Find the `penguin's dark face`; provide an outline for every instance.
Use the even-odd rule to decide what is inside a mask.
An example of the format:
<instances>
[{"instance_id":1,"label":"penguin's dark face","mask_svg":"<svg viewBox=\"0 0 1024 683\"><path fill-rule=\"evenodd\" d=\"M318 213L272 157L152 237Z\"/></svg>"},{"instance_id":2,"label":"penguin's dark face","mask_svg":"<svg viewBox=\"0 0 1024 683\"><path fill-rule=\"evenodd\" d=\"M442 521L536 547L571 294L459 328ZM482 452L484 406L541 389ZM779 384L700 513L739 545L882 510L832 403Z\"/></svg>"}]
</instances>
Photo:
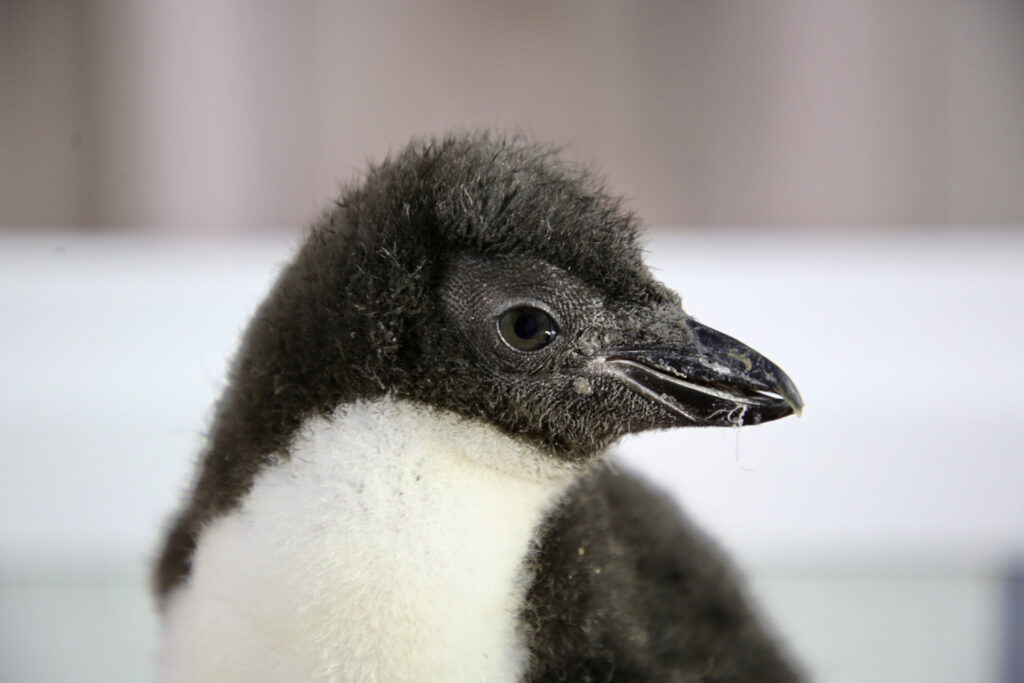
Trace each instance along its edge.
<instances>
[{"instance_id":1,"label":"penguin's dark face","mask_svg":"<svg viewBox=\"0 0 1024 683\"><path fill-rule=\"evenodd\" d=\"M791 380L775 365L750 348L693 320L685 314L676 295L654 281L645 282L646 296L639 301L619 299L540 258L523 256L493 258L464 252L451 259L444 275L439 307L442 333L424 345L425 367L444 376L424 376L410 386L412 397L489 420L565 459L580 460L603 449L611 441L629 432L680 426L734 426L771 421L800 410L803 402Z\"/></svg>"}]
</instances>

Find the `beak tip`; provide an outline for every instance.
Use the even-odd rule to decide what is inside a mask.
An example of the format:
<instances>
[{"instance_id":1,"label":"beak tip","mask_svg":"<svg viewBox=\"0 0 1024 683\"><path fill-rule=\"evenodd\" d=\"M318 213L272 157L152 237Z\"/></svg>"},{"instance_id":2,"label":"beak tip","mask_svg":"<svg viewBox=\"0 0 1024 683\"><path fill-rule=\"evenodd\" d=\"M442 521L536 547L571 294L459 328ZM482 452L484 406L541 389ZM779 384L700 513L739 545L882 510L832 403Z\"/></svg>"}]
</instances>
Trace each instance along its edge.
<instances>
[{"instance_id":1,"label":"beak tip","mask_svg":"<svg viewBox=\"0 0 1024 683\"><path fill-rule=\"evenodd\" d=\"M799 418L802 417L804 406L805 404L799 391L788 375L780 372L781 376L781 380L778 384L778 390L780 395L785 402L792 410L792 414Z\"/></svg>"}]
</instances>

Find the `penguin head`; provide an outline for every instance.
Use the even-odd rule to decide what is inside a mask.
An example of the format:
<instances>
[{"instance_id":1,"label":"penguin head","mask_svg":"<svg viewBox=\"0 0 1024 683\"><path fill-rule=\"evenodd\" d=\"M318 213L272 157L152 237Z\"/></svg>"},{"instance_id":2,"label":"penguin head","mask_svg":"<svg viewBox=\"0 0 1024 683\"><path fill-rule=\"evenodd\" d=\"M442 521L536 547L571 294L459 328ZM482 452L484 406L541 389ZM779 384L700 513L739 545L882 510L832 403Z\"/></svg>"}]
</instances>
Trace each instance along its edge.
<instances>
[{"instance_id":1,"label":"penguin head","mask_svg":"<svg viewBox=\"0 0 1024 683\"><path fill-rule=\"evenodd\" d=\"M776 365L745 345L694 320L683 311L679 297L653 278L642 260L635 218L589 174L559 160L556 153L521 140L473 134L413 145L372 170L318 222L256 316L237 360L225 410L237 418L233 437L256 434L276 445L309 413L327 413L345 402L388 395L484 420L560 459L582 463L628 432L690 425L723 426L760 423L799 411L803 404L793 383Z\"/></svg>"}]
</instances>

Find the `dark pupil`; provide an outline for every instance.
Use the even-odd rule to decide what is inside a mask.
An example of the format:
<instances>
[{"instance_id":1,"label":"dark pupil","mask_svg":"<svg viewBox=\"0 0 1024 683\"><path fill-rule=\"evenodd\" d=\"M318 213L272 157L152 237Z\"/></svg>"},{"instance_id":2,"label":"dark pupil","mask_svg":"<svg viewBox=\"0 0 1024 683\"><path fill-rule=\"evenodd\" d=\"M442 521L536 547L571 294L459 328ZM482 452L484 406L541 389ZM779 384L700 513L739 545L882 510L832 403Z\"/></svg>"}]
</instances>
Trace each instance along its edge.
<instances>
[{"instance_id":1,"label":"dark pupil","mask_svg":"<svg viewBox=\"0 0 1024 683\"><path fill-rule=\"evenodd\" d=\"M518 316L514 323L514 330L516 335L521 339L528 340L532 338L537 334L540 324L537 316L531 312L524 312Z\"/></svg>"},{"instance_id":2,"label":"dark pupil","mask_svg":"<svg viewBox=\"0 0 1024 683\"><path fill-rule=\"evenodd\" d=\"M557 328L551 317L542 310L531 307L519 307L507 311L499 318L499 333L506 343L514 348L525 351L537 350L549 344L557 335Z\"/></svg>"}]
</instances>

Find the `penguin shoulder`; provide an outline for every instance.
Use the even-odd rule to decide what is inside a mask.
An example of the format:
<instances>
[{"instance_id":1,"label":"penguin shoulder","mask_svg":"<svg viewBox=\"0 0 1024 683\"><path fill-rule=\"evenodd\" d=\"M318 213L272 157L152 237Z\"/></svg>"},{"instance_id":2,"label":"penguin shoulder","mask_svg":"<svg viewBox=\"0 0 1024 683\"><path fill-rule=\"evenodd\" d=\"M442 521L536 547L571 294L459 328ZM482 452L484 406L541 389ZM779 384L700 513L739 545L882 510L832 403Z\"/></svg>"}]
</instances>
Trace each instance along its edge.
<instances>
[{"instance_id":1,"label":"penguin shoulder","mask_svg":"<svg viewBox=\"0 0 1024 683\"><path fill-rule=\"evenodd\" d=\"M532 665L526 680L604 680L613 675L624 680L734 680L795 681L799 679L770 637L760 628L733 568L713 542L688 521L671 498L611 460L579 480L552 512L531 569L534 580L526 598L523 616L531 634Z\"/></svg>"}]
</instances>

